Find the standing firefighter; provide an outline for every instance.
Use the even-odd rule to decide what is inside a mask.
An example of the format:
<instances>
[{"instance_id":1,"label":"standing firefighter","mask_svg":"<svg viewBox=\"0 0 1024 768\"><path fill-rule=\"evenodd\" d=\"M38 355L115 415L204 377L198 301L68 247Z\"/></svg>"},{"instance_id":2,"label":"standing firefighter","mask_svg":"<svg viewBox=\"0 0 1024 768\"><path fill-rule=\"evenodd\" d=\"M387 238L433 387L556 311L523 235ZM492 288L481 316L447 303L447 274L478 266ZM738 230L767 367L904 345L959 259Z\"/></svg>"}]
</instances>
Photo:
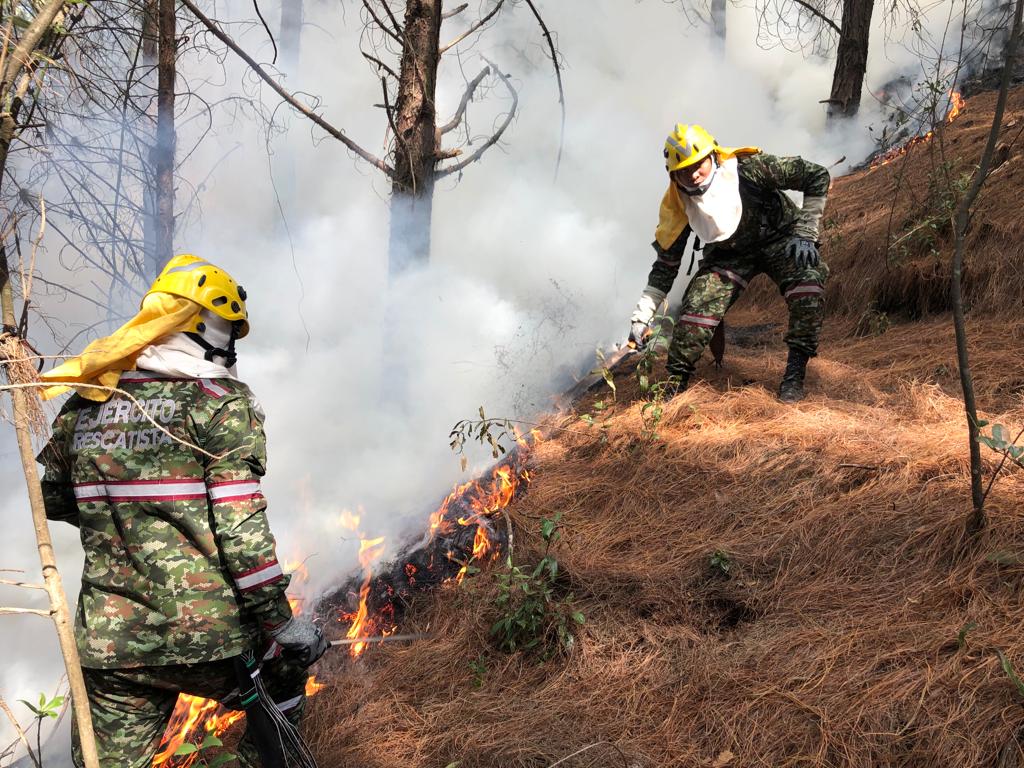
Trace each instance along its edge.
<instances>
[{"instance_id":1,"label":"standing firefighter","mask_svg":"<svg viewBox=\"0 0 1024 768\"><path fill-rule=\"evenodd\" d=\"M818 232L830 181L828 169L798 157L776 157L754 147L724 148L699 125L678 124L666 140L664 155L671 182L662 200L654 247L658 255L632 318L630 340L642 348L649 336L651 323L676 279L691 230L704 245L702 265L687 288L668 351L667 369L678 391L685 389L696 363L725 314L752 278L763 272L775 282L789 307L788 362L779 390L779 398L790 403L804 398L803 385L808 359L816 355L823 314L823 292L828 269L818 254ZM801 209L783 191L798 190L805 196Z\"/></svg>"},{"instance_id":2,"label":"standing firefighter","mask_svg":"<svg viewBox=\"0 0 1024 768\"><path fill-rule=\"evenodd\" d=\"M40 455L47 516L79 527L85 555L76 629L102 768L149 768L180 692L220 700L231 708L247 710L248 728L239 750L242 765L280 765L282 749L301 753L298 766L310 763L295 729L304 706L305 671L328 647L319 629L308 620L293 617L285 592L289 580L278 562L259 483L266 467L263 414L250 389L235 376L235 341L248 333L244 290L224 271L192 255L173 257L144 298L139 313L111 336L92 342L80 356L46 374L47 381L79 384L53 424L53 437ZM55 385L44 394L50 398L70 388ZM75 763L82 765L75 738Z\"/></svg>"}]
</instances>

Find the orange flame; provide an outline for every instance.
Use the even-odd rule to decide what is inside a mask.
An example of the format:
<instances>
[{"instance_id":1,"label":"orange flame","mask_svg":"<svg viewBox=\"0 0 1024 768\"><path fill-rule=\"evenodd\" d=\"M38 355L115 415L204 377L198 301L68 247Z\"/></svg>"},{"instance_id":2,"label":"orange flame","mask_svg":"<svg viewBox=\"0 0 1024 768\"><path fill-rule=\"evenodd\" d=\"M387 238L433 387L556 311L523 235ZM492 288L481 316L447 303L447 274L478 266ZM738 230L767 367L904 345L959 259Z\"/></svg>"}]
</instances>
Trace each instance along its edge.
<instances>
[{"instance_id":1,"label":"orange flame","mask_svg":"<svg viewBox=\"0 0 1024 768\"><path fill-rule=\"evenodd\" d=\"M890 163L894 160L904 155L913 147L927 142L931 139L934 132L930 130L926 134L914 137L901 146L891 149L878 157L871 163L870 170ZM958 91L950 90L948 95L949 111L944 119L945 124L951 123L957 116L961 114L966 105L966 101Z\"/></svg>"},{"instance_id":2,"label":"orange flame","mask_svg":"<svg viewBox=\"0 0 1024 768\"><path fill-rule=\"evenodd\" d=\"M231 725L244 717L244 713L228 710L215 701L183 694L179 698L165 733L169 733L165 748L153 759L152 768L168 765L177 750L188 741L193 741L191 734L201 724L206 733L221 736ZM195 752L174 762L175 768L188 768L198 759L199 753Z\"/></svg>"},{"instance_id":3,"label":"orange flame","mask_svg":"<svg viewBox=\"0 0 1024 768\"><path fill-rule=\"evenodd\" d=\"M350 639L363 636L372 631L372 623L368 621L367 599L369 594L372 577L372 565L383 553L384 536L369 540L363 538L360 543L359 560L364 572L364 578L360 593L359 605L353 621L345 636ZM350 647L350 653L354 658L362 653L366 646L366 642L357 642Z\"/></svg>"}]
</instances>

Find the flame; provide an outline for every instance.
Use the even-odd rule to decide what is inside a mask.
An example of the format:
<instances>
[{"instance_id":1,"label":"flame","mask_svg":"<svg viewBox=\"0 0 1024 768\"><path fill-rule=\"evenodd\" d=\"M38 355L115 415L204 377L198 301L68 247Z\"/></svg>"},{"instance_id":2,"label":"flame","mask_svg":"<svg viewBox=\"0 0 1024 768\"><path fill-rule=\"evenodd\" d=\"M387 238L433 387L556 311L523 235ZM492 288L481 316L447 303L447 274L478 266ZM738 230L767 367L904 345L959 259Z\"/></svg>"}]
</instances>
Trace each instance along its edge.
<instances>
[{"instance_id":1,"label":"flame","mask_svg":"<svg viewBox=\"0 0 1024 768\"><path fill-rule=\"evenodd\" d=\"M345 509L341 512L338 522L344 528L351 531L358 531L361 519L361 509L359 513L353 513L351 510Z\"/></svg>"},{"instance_id":2,"label":"flame","mask_svg":"<svg viewBox=\"0 0 1024 768\"><path fill-rule=\"evenodd\" d=\"M459 584L464 578L471 562L498 556L489 519L510 504L519 488L532 480L526 469L515 469L510 462L494 468L488 480L458 483L429 518L429 534L431 538L452 533L457 526L476 526L471 556L452 580ZM244 713L227 710L215 701L181 694L168 726L168 737L162 750L154 760L152 768L191 768L199 757L198 753L173 759L174 752L186 741L197 741L193 734L200 731L222 735L232 724L245 717ZM359 529L364 510L355 513L346 509L336 519L341 527L360 534L359 562L364 572L358 607L354 613L340 615L339 621L351 623L345 635L349 638L377 635L386 636L398 631L394 621L394 606L388 602L371 618L368 607L373 564L384 554L384 536L368 540ZM295 583L305 582L309 578L304 561L284 561L284 569L291 572ZM516 433L515 440L524 451L541 439L540 431L533 429L526 436ZM314 695L326 686L311 675L306 683L306 696ZM471 512L453 520L448 514L456 501ZM416 584L418 567L410 563L404 568L408 584ZM357 658L369 643L360 642L350 646L350 655ZM293 612L300 613L303 598L289 597ZM449 552L449 558L455 560L454 553ZM394 591L388 586L389 596Z\"/></svg>"},{"instance_id":3,"label":"flame","mask_svg":"<svg viewBox=\"0 0 1024 768\"><path fill-rule=\"evenodd\" d=\"M191 768L199 757L198 753L174 759L174 754L184 743L202 741L194 735L201 730L204 734L223 735L232 725L245 717L244 712L229 710L216 701L181 693L168 724L163 748L154 759L152 764L152 768ZM305 684L305 695L310 698L324 688L325 684L317 681L315 675L310 675Z\"/></svg>"},{"instance_id":4,"label":"flame","mask_svg":"<svg viewBox=\"0 0 1024 768\"><path fill-rule=\"evenodd\" d=\"M226 732L231 725L244 717L244 713L228 710L215 701L181 693L165 733L169 733L165 748L157 754L152 763L153 768L172 764L177 768L189 768L198 758L200 753L195 753L170 763L176 751L187 741L195 741L191 734L202 724L205 733L219 736Z\"/></svg>"},{"instance_id":5,"label":"flame","mask_svg":"<svg viewBox=\"0 0 1024 768\"><path fill-rule=\"evenodd\" d=\"M364 578L360 593L360 598L358 608L346 635L349 639L363 636L372 631L373 625L368 619L367 597L368 599L372 577L372 565L383 553L384 536L373 539L362 539L360 543L359 560L364 572ZM366 647L366 642L357 642L350 647L350 655L354 657L359 656Z\"/></svg>"},{"instance_id":6,"label":"flame","mask_svg":"<svg viewBox=\"0 0 1024 768\"><path fill-rule=\"evenodd\" d=\"M951 107L949 112L946 117L945 122L950 123L962 112L966 104L966 100L962 97L960 93L956 91L950 91L950 101Z\"/></svg>"},{"instance_id":7,"label":"flame","mask_svg":"<svg viewBox=\"0 0 1024 768\"><path fill-rule=\"evenodd\" d=\"M923 135L914 137L901 146L891 149L878 157L871 163L870 170L890 163L894 160L904 155L913 147L930 141L934 132L930 130ZM944 120L945 124L952 123L955 118L962 113L966 105L966 101L958 91L950 90L948 96L949 110Z\"/></svg>"}]
</instances>

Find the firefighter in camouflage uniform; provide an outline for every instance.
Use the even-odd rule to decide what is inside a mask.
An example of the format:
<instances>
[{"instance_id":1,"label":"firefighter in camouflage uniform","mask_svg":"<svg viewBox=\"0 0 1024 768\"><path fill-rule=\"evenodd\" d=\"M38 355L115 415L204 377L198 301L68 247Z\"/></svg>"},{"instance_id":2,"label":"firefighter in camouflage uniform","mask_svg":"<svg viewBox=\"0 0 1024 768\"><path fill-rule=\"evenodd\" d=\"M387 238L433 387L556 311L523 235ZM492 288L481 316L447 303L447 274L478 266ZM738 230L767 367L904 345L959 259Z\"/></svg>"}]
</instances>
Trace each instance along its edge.
<instances>
[{"instance_id":1,"label":"firefighter in camouflage uniform","mask_svg":"<svg viewBox=\"0 0 1024 768\"><path fill-rule=\"evenodd\" d=\"M676 391L685 390L696 363L725 314L752 278L764 272L776 283L789 308L789 327L785 339L790 352L778 395L785 402L802 400L807 361L816 354L822 322L824 286L829 271L818 252L819 226L831 180L826 168L798 157L779 157L763 153L756 147L724 148L699 125L678 124L666 141L664 155L671 181L662 201L654 246L657 256L644 291L633 314L630 341L642 348L651 334L651 326L677 276L691 231L704 246L702 265L687 288L668 349L667 367ZM802 206L797 206L783 190L800 191L804 196Z\"/></svg>"},{"instance_id":2,"label":"firefighter in camouflage uniform","mask_svg":"<svg viewBox=\"0 0 1024 768\"><path fill-rule=\"evenodd\" d=\"M255 651L263 658L261 678L281 713L296 725L303 709L307 669L328 647L318 627L293 615L284 592L289 581L278 562L260 484L266 461L263 413L249 388L236 378L234 342L248 333L245 293L223 270L192 255L172 258L146 295L139 314L111 336L92 343L83 354L45 375L47 381L78 384L53 424L53 436L40 455L47 516L79 527L85 558L77 613L76 630L102 768L143 768L151 765L179 692L217 700L240 710L238 660L243 653ZM239 749L241 765L259 765L261 758L248 731ZM51 397L69 388L54 385L44 394ZM82 766L76 738L73 752L76 765Z\"/></svg>"}]
</instances>

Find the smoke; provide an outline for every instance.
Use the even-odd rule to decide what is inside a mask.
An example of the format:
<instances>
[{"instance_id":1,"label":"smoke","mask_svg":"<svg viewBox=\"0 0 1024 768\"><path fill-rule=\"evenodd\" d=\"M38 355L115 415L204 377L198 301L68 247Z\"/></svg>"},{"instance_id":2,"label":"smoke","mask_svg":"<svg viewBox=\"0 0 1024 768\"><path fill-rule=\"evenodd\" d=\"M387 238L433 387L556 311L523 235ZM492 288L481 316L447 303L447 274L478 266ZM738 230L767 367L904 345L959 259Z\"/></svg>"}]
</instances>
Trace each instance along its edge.
<instances>
[{"instance_id":1,"label":"smoke","mask_svg":"<svg viewBox=\"0 0 1024 768\"><path fill-rule=\"evenodd\" d=\"M883 121L882 109L868 96L857 119L829 131L820 100L828 97L832 63L776 48L767 52L753 45L756 22L750 10L730 7L725 54L672 3L592 0L584 3L544 3L545 20L558 34L568 113L561 166L554 178L560 124L554 75L535 21L525 7L510 5L478 39L444 61L436 105L443 121L455 110L466 84L489 59L510 76L519 94L519 113L500 144L461 174L438 181L434 200L431 262L388 285L388 181L305 120L278 109L288 129L272 137L243 110L221 114L181 172L201 188L201 207L179 221L176 250L198 253L228 269L248 290L252 333L239 344L239 372L265 407L269 454L265 491L282 561L307 561L307 596L339 583L355 567L358 542L340 523L343 510L360 511L366 536L386 536L391 552L408 536L420 531L429 511L464 474L447 448L449 428L484 405L490 415L530 420L593 361L594 349L625 339L631 307L644 286L653 253L649 246L665 181L660 145L675 122L701 122L725 145L757 145L772 153L800 155L842 171L874 149L867 125ZM383 155L387 124L377 78L357 53L363 25L355 11L307 1L299 70L287 78L288 88L322 96L318 111L372 153ZM60 676L56 642L43 619L1 617L0 691L9 699L31 698ZM39 571L10 428L0 427L0 477L7 492L0 504L7 540L0 566ZM241 91L255 99L258 86L230 60L223 78L213 57L183 61L184 71L209 102ZM491 78L470 106L467 155L489 135L511 103L502 86ZM920 65L908 49L884 44L879 33L872 44L868 90ZM57 525L53 532L72 603L82 558L75 530ZM43 296L42 310L82 325L98 320L89 308ZM257 26L238 38L260 60L269 60L269 42ZM59 269L57 247L41 255L40 270ZM454 38L470 19L446 22L444 38ZM28 597L3 590L3 604L27 604ZM930 12L925 24L945 24L945 6ZM488 464L488 453L473 454L471 472ZM75 276L78 289L92 291L87 271ZM249 13L228 3L221 18ZM13 737L0 723L0 743Z\"/></svg>"}]
</instances>

